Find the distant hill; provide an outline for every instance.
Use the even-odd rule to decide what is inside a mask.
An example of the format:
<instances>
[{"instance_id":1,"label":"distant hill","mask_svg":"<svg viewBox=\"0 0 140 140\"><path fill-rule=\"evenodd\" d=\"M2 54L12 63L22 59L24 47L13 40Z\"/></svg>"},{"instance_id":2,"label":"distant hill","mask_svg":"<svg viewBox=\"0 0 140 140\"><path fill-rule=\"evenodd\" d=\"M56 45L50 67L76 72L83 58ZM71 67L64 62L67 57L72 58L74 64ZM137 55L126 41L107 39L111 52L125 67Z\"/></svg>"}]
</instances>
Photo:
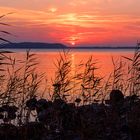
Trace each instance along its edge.
<instances>
[{"instance_id":1,"label":"distant hill","mask_svg":"<svg viewBox=\"0 0 140 140\"><path fill-rule=\"evenodd\" d=\"M11 49L63 49L68 47L64 45L59 43L47 43L33 42L22 42L20 43L9 43L1 45L0 44L0 48Z\"/></svg>"},{"instance_id":2,"label":"distant hill","mask_svg":"<svg viewBox=\"0 0 140 140\"><path fill-rule=\"evenodd\" d=\"M87 49L99 49L97 50L102 49L100 50L105 49L119 49L117 50L122 49L134 49L137 47L131 46L123 46L117 47L101 46L79 46L67 47L67 46L60 43L49 43L33 42L22 42L20 43L9 43L1 45L0 44L0 48L5 49L84 49L82 50Z\"/></svg>"}]
</instances>

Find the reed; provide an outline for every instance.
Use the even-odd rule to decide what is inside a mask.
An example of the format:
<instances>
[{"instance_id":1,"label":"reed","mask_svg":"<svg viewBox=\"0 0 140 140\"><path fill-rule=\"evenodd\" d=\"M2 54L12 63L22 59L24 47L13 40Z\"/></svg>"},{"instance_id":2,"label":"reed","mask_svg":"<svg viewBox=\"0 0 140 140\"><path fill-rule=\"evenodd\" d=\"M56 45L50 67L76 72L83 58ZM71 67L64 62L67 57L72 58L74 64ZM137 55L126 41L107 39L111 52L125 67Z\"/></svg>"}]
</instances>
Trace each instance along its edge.
<instances>
[{"instance_id":1,"label":"reed","mask_svg":"<svg viewBox=\"0 0 140 140\"><path fill-rule=\"evenodd\" d=\"M3 35L5 35L16 36L11 33L5 30L0 30L0 42L1 48L3 44L6 43L12 43L10 41L3 37ZM4 20L2 19L8 15L13 14L11 11L10 13L4 14L0 16L0 20L0 26L10 26L12 25L2 22L1 21L2 20Z\"/></svg>"},{"instance_id":2,"label":"reed","mask_svg":"<svg viewBox=\"0 0 140 140\"><path fill-rule=\"evenodd\" d=\"M18 96L18 105L20 109L18 113L19 113L18 118L19 116L19 124L21 124L29 121L30 113L30 112L31 111L27 110L26 105L27 100L28 100L34 97L39 96L38 94L38 90L42 80L43 76L43 74L37 74L36 69L36 67L38 63L36 55L32 53L31 54L29 50L26 53L25 60L21 61L20 60L21 66L21 67L22 68L18 69L20 74L19 75L19 79L20 79L18 83L19 83L19 87L20 91L18 92L21 94L17 94Z\"/></svg>"},{"instance_id":3,"label":"reed","mask_svg":"<svg viewBox=\"0 0 140 140\"><path fill-rule=\"evenodd\" d=\"M1 55L5 58L1 59L2 63L0 64L6 66L4 67L6 68L1 70L2 75L0 81L1 79L1 87L3 87L1 93L0 99L2 107L4 105L12 106L10 105L18 106L17 119L18 124L20 125L29 121L30 117L30 111L26 108L26 104L27 100L40 95L38 95L39 91L39 88L43 78L44 78L44 74L38 74L36 70L36 68L37 64L38 64L36 55L27 51L26 53L25 60L16 60L16 58L12 58L11 56L7 56L4 51L4 54L1 53Z\"/></svg>"},{"instance_id":4,"label":"reed","mask_svg":"<svg viewBox=\"0 0 140 140\"><path fill-rule=\"evenodd\" d=\"M62 55L61 52L58 60L57 58L55 63L54 63L56 67L55 77L53 81L54 91L53 95L53 99L57 98L61 98L65 100L67 100L67 95L68 97L73 87L72 86L72 80L73 78L71 72L71 68L72 64L69 53L64 51L64 52Z\"/></svg>"},{"instance_id":5,"label":"reed","mask_svg":"<svg viewBox=\"0 0 140 140\"><path fill-rule=\"evenodd\" d=\"M130 62L128 65L127 77L129 78L127 78L129 90L130 95L139 95L140 93L140 43L137 43L137 44L134 54L132 58L124 57L122 58L124 58Z\"/></svg>"},{"instance_id":6,"label":"reed","mask_svg":"<svg viewBox=\"0 0 140 140\"><path fill-rule=\"evenodd\" d=\"M97 69L96 62L97 64L96 60L94 60L92 56L86 61L86 62L82 64L82 63L78 65L82 68L80 68L80 72L78 73L76 73L75 78L79 85L80 85L79 89L80 87L80 93L81 91L80 95L82 98L83 104L89 103L93 103L97 96L96 95L100 92L101 88L101 83L102 77L99 77L97 73L98 67Z\"/></svg>"}]
</instances>

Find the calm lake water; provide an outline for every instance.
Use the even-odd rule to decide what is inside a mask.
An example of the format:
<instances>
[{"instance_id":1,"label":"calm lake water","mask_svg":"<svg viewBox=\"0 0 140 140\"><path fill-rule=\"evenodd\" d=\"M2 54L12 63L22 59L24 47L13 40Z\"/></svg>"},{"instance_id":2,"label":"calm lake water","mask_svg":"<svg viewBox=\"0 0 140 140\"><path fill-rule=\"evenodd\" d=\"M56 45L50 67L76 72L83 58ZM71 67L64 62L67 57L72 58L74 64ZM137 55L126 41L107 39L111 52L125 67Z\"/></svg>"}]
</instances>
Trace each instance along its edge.
<instances>
[{"instance_id":1,"label":"calm lake water","mask_svg":"<svg viewBox=\"0 0 140 140\"><path fill-rule=\"evenodd\" d=\"M94 59L97 63L98 69L99 67L100 74L105 76L106 75L112 71L113 66L112 61L112 57L115 61L116 60L120 59L122 56L131 57L132 57L134 53L134 50L70 50L69 53L72 63L73 66L75 66L81 62L86 63L88 59L92 56L94 62ZM31 50L31 53L35 53L37 55L39 62L38 68L40 72L45 72L47 73L49 77L52 77L54 75L55 71L56 68L54 64L56 61L56 59L59 59L60 53L63 55L63 50L46 50L42 49L44 50ZM20 57L24 57L25 55L26 50L14 50L16 53L16 58ZM124 61L125 59L122 58Z\"/></svg>"},{"instance_id":2,"label":"calm lake water","mask_svg":"<svg viewBox=\"0 0 140 140\"><path fill-rule=\"evenodd\" d=\"M134 53L134 50L72 50L68 52L71 60L73 69L74 69L77 71L76 67L81 61L84 63L86 63L88 59L92 56L94 61L98 64L95 65L100 69L97 70L98 75L106 78L107 77L109 76L113 69L112 57L115 60L119 60L120 58L124 61L128 61L126 59L122 58L122 55L123 56L128 57L132 57ZM57 57L59 60L60 53L63 54L63 50L44 50L46 49L41 50L37 49L39 50L31 50L31 53L35 53L37 56L39 63L37 67L38 71L38 73L46 73L46 77L50 83L52 78L53 79L55 74L56 68L57 67L53 64L56 63L56 62ZM15 52L14 56L18 59L22 59L25 57L26 51L27 50L11 50ZM80 69L77 70L80 71Z\"/></svg>"},{"instance_id":3,"label":"calm lake water","mask_svg":"<svg viewBox=\"0 0 140 140\"><path fill-rule=\"evenodd\" d=\"M98 70L100 75L105 76L109 74L112 70L113 69L112 58L115 60L120 60L118 59L122 58L122 60L127 61L121 56L132 57L134 53L134 50L70 50L69 53L72 63L73 67L74 67L82 61L84 63L86 63L88 59L92 56L94 62L94 59L97 64L96 64L99 69ZM61 53L63 56L63 50L44 50L46 49L41 50L37 49L39 50L31 50L31 53L35 53L37 55L39 63L38 68L39 71L42 72L46 72L47 75L48 73L48 78L49 78L53 77L56 69L55 64L57 58L58 60ZM14 54L16 58L24 58L26 50L14 50L15 54Z\"/></svg>"}]
</instances>

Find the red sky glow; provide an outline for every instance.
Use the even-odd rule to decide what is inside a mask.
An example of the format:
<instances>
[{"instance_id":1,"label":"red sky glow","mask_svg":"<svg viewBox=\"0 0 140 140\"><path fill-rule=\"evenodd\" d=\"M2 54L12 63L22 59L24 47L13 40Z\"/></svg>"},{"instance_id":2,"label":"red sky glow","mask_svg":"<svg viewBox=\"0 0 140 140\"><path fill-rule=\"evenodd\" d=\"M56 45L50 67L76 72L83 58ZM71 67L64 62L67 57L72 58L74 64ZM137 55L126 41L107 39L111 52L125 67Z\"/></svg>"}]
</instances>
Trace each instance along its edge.
<instances>
[{"instance_id":1,"label":"red sky glow","mask_svg":"<svg viewBox=\"0 0 140 140\"><path fill-rule=\"evenodd\" d=\"M6 13L13 12L14 13L6 16L7 17L2 18L0 22L9 23L11 26L7 27L1 26L2 30L6 30L17 36L16 37L12 36L6 37L12 41L17 42L29 41L34 42L59 42L68 45L78 45L82 46L89 45L99 45L122 46L127 45L131 46L136 44L137 40L140 40L140 9L139 11L140 0L64 0L21 0L23 1L15 0L14 1L8 0L0 0L0 11L1 15Z\"/></svg>"}]
</instances>

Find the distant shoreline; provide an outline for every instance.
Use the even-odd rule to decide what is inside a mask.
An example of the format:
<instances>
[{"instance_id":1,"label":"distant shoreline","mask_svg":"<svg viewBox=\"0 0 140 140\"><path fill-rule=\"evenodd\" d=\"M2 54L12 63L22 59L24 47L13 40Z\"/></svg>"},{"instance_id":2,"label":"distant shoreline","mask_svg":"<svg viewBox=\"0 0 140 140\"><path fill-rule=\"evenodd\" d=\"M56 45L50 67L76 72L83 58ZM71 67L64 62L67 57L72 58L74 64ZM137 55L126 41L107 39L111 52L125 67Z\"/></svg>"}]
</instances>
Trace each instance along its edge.
<instances>
[{"instance_id":1,"label":"distant shoreline","mask_svg":"<svg viewBox=\"0 0 140 140\"><path fill-rule=\"evenodd\" d=\"M136 49L136 47L134 46L124 46L112 47L108 46L110 47L106 46L74 46L72 47L71 45L71 47L63 45L64 44L56 43L48 43L32 42L23 42L19 43L9 43L1 45L0 44L0 49L43 49L41 50L45 49L49 49L47 50L54 49L62 49L60 50L64 49L77 50L98 50L96 49L101 50L125 50Z\"/></svg>"},{"instance_id":2,"label":"distant shoreline","mask_svg":"<svg viewBox=\"0 0 140 140\"><path fill-rule=\"evenodd\" d=\"M35 48L37 47L21 47L23 48L19 47L1 47L0 49L22 49L20 50L25 49L35 49L40 50L38 49L45 50L54 50L52 49L57 50L55 49L60 50L64 49L77 50L134 50L137 48L135 47L77 47L73 48L75 47L60 48L53 48L41 47Z\"/></svg>"}]
</instances>

